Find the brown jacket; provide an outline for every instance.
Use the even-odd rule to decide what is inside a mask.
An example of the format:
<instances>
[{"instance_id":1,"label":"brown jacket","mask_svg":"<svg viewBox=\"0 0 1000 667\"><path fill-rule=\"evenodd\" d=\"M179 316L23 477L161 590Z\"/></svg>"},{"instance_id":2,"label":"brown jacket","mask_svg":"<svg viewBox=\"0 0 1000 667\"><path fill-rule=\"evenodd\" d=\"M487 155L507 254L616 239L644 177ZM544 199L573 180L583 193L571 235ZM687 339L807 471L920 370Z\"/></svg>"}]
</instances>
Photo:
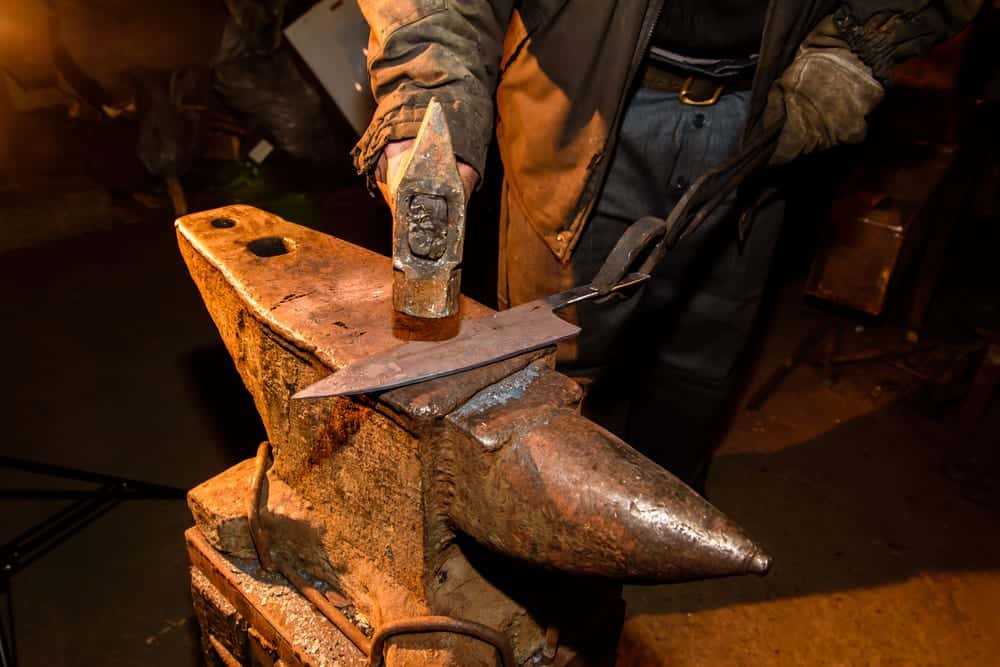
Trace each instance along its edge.
<instances>
[{"instance_id":1,"label":"brown jacket","mask_svg":"<svg viewBox=\"0 0 1000 667\"><path fill-rule=\"evenodd\" d=\"M567 263L602 184L628 89L636 75L664 0L360 0L359 4L371 28L369 66L378 108L370 127L354 151L358 171L370 175L386 142L414 137L429 99L437 96L448 113L456 154L481 174L494 126L505 168L506 215L526 220L559 262ZM930 47L973 19L983 0L771 0L744 136L749 141L759 129L770 86L792 60L801 41L822 18L838 10L852 21L851 46L877 70Z\"/></svg>"}]
</instances>

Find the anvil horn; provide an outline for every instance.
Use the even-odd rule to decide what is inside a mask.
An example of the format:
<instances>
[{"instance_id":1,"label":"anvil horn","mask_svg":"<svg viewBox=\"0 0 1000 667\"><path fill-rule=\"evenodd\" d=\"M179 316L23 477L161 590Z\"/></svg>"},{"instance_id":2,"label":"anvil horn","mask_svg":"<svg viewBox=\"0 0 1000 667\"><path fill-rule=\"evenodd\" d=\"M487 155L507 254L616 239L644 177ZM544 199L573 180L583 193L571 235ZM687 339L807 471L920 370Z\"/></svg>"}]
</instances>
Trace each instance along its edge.
<instances>
[{"instance_id":1,"label":"anvil horn","mask_svg":"<svg viewBox=\"0 0 1000 667\"><path fill-rule=\"evenodd\" d=\"M490 453L475 442L469 444L480 451L458 452L450 516L460 530L503 554L548 568L627 581L672 582L751 573L765 574L772 561L738 526L690 488L607 431L565 409Z\"/></svg>"}]
</instances>

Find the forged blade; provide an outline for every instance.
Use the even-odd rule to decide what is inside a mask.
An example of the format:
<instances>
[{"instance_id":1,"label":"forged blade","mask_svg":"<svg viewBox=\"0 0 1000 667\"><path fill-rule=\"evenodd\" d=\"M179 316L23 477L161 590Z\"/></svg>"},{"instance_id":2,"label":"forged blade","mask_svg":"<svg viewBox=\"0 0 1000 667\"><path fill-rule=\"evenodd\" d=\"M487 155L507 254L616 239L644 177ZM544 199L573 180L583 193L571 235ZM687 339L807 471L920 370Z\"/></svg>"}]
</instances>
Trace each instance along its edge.
<instances>
[{"instance_id":1,"label":"forged blade","mask_svg":"<svg viewBox=\"0 0 1000 667\"><path fill-rule=\"evenodd\" d=\"M581 329L555 315L550 304L541 299L482 318L463 321L456 336L446 341L413 341L347 366L295 394L293 399L303 399L379 392L468 370L544 347L577 335Z\"/></svg>"}]
</instances>

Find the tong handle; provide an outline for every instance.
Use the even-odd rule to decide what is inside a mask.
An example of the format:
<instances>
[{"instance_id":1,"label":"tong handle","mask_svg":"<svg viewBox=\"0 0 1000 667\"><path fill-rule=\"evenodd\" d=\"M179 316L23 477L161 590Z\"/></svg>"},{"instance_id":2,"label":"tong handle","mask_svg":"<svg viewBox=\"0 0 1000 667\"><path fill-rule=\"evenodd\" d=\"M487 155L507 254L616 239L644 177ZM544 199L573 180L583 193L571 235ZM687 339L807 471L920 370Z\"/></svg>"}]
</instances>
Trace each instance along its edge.
<instances>
[{"instance_id":1,"label":"tong handle","mask_svg":"<svg viewBox=\"0 0 1000 667\"><path fill-rule=\"evenodd\" d=\"M668 228L665 220L650 215L640 219L628 227L616 244L590 285L602 295L610 293L627 274L635 272L649 274L661 260L666 248L661 241L665 238ZM632 266L641 259L641 264L637 267Z\"/></svg>"}]
</instances>

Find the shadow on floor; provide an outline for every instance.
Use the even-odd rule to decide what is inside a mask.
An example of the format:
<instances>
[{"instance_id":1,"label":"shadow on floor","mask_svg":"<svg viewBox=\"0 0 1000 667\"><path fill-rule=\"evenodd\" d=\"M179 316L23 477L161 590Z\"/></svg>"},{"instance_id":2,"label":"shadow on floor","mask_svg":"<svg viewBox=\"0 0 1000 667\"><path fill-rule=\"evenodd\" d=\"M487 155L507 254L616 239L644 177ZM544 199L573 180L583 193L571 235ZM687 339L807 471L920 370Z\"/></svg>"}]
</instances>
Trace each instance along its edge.
<instances>
[{"instance_id":1,"label":"shadow on floor","mask_svg":"<svg viewBox=\"0 0 1000 667\"><path fill-rule=\"evenodd\" d=\"M629 616L694 612L756 602L875 587L905 580L921 573L941 571L990 570L1000 568L1000 519L986 508L963 497L960 486L945 473L958 445L946 424L931 422L916 415L904 400L847 422L816 438L773 454L722 455L716 459L708 482L709 499L747 529L773 556L776 562L768 577L730 579L668 587L630 588Z\"/></svg>"},{"instance_id":2,"label":"shadow on floor","mask_svg":"<svg viewBox=\"0 0 1000 667\"><path fill-rule=\"evenodd\" d=\"M4 427L1 454L187 488L250 456L263 436L259 418L178 255L171 220L152 212L144 223L5 254L0 265L0 291L4 309L0 343L5 351L3 387L0 391L0 422ZM192 522L184 500L134 501L120 505L13 577L11 582L20 665L53 667L85 665L199 665L200 649L189 593L188 565L182 535ZM1 507L0 538L3 542L62 506L65 502L5 501ZM47 487L50 481L1 471L0 487Z\"/></svg>"}]
</instances>

